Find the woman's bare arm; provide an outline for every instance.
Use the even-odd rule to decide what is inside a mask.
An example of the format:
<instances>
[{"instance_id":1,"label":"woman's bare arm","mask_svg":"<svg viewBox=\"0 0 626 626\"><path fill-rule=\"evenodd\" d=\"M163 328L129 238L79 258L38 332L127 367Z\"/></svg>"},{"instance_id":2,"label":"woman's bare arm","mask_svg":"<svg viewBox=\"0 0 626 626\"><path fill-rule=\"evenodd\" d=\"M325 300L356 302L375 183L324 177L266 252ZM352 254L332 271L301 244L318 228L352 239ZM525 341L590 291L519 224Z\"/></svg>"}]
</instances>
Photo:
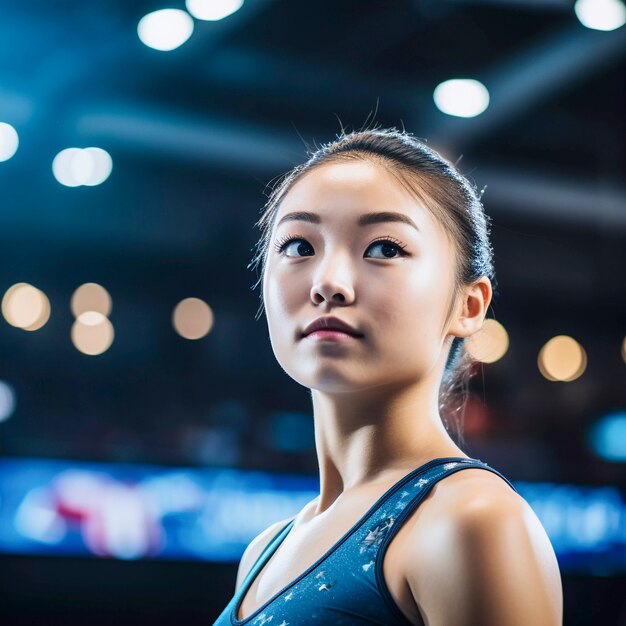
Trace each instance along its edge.
<instances>
[{"instance_id":1,"label":"woman's bare arm","mask_svg":"<svg viewBox=\"0 0 626 626\"><path fill-rule=\"evenodd\" d=\"M409 549L415 551L412 568L410 557L405 568L407 581L417 605L429 626L562 626L563 614L562 584L557 560L548 537L537 516L525 500L516 494L505 494L495 491L463 495L455 506L453 513L441 519L428 538L416 536Z\"/></svg>"}]
</instances>

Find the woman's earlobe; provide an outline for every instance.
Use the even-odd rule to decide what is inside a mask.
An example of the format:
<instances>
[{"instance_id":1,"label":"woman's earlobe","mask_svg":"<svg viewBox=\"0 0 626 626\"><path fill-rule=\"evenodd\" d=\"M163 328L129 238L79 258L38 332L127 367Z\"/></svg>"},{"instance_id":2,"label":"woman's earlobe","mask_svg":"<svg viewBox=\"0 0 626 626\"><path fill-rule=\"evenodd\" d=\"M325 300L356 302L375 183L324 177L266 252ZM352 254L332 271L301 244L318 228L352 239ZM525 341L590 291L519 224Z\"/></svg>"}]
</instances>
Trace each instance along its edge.
<instances>
[{"instance_id":1,"label":"woman's earlobe","mask_svg":"<svg viewBox=\"0 0 626 626\"><path fill-rule=\"evenodd\" d=\"M449 328L449 333L455 337L467 338L479 331L482 327L484 320L482 317L474 317L462 316Z\"/></svg>"}]
</instances>

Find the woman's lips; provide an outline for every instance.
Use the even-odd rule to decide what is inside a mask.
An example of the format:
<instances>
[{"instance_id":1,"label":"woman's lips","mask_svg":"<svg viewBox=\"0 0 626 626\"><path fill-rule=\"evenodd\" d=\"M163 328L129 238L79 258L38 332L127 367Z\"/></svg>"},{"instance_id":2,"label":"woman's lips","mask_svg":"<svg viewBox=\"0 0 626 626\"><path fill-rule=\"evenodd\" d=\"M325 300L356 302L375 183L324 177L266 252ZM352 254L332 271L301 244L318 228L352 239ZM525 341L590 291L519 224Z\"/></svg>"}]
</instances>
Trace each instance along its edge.
<instances>
[{"instance_id":1,"label":"woman's lips","mask_svg":"<svg viewBox=\"0 0 626 626\"><path fill-rule=\"evenodd\" d=\"M319 341L323 340L336 341L344 341L352 339L356 339L360 338L342 331L334 330L320 330L313 331L313 332L305 336L305 338L311 338Z\"/></svg>"}]
</instances>

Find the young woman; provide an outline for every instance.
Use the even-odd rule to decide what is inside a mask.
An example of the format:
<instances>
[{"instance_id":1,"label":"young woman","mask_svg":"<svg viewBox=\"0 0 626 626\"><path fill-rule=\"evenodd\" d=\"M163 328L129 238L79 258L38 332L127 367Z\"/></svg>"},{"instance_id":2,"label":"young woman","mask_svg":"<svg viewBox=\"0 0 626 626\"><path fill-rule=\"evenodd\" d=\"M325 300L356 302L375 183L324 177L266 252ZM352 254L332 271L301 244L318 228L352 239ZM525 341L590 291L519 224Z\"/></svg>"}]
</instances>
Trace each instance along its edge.
<instances>
[{"instance_id":1,"label":"young woman","mask_svg":"<svg viewBox=\"0 0 626 626\"><path fill-rule=\"evenodd\" d=\"M263 233L253 263L262 264L262 295L273 351L284 372L311 391L321 493L293 517L276 522L253 540L241 558L235 594L214 625L287 626L303 625L554 626L562 624L562 586L556 556L540 521L506 477L486 464L465 454L448 433L455 417L447 410L452 391L471 365L462 343L482 327L495 282L487 218L475 188L447 161L408 133L392 129L375 129L342 134L284 176L274 188L259 223Z\"/></svg>"}]
</instances>

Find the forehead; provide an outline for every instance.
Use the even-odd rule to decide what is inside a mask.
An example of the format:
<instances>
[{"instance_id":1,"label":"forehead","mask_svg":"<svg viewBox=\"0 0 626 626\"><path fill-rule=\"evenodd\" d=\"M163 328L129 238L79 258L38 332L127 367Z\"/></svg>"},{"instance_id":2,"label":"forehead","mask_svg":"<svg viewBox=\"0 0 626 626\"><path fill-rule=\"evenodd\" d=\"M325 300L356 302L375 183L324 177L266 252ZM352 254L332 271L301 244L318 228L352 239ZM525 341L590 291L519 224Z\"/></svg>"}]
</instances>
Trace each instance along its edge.
<instances>
[{"instance_id":1,"label":"forehead","mask_svg":"<svg viewBox=\"0 0 626 626\"><path fill-rule=\"evenodd\" d=\"M292 211L311 210L329 221L333 217L345 216L354 218L361 214L375 210L386 211L399 211L407 214L419 225L426 225L430 218L429 212L415 194L410 192L395 175L382 165L371 161L358 159L359 160L332 162L317 166L302 176L286 193L281 202L275 220L277 225L282 216Z\"/></svg>"}]
</instances>

